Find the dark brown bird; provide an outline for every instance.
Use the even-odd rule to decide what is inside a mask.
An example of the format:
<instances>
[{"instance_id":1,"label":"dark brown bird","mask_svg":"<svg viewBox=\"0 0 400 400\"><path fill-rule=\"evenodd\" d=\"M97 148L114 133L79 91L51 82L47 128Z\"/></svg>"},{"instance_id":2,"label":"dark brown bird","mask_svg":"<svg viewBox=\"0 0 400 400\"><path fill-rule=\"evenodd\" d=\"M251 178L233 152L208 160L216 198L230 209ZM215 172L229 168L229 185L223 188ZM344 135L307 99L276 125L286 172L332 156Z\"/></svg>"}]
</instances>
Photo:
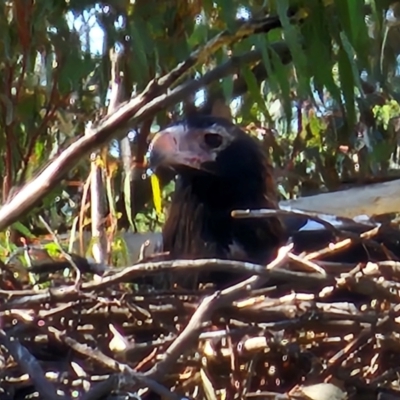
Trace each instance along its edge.
<instances>
[{"instance_id":1,"label":"dark brown bird","mask_svg":"<svg viewBox=\"0 0 400 400\"><path fill-rule=\"evenodd\" d=\"M263 219L236 219L231 216L231 212L236 209L278 208L276 187L272 175L272 170L259 141L244 132L237 126L227 120L211 116L197 115L177 122L158 133L149 144L149 165L156 173L161 168L169 168L174 170L177 176L176 187L166 222L163 228L163 250L170 253L170 257L174 259L216 258L242 260L261 264L265 264L273 258L279 246L286 244L290 237L294 242L296 252L321 248L334 239L333 233L326 229L322 225L311 227L307 218L301 217L280 219L276 217ZM387 259L383 251L367 251L362 244L358 247L330 258L332 260L347 262L361 262L372 257ZM337 224L343 229L359 233L372 228L371 224L357 223L351 220L344 223L338 220ZM398 247L397 242L390 245Z\"/></svg>"},{"instance_id":2,"label":"dark brown bird","mask_svg":"<svg viewBox=\"0 0 400 400\"><path fill-rule=\"evenodd\" d=\"M166 167L173 168L177 175L176 187L172 202L163 231L163 250L170 252L171 258L206 258L215 257L227 259L242 259L261 264L275 255L277 247L285 243L287 239L282 223L278 218L258 219L234 219L231 215L231 210L244 209L277 208L277 196L270 169L260 144L236 126L221 118L202 116L196 116L176 123L156 135L150 145L149 152L149 165L154 168Z\"/></svg>"}]
</instances>

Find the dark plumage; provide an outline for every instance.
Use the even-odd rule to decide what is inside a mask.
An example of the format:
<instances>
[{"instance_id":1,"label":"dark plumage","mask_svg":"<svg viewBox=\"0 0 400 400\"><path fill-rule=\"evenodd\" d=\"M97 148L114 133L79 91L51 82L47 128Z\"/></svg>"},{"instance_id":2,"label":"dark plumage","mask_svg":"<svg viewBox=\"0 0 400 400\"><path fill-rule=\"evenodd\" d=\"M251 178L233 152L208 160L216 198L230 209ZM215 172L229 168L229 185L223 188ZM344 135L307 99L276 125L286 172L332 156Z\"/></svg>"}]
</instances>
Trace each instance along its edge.
<instances>
[{"instance_id":1,"label":"dark plumage","mask_svg":"<svg viewBox=\"0 0 400 400\"><path fill-rule=\"evenodd\" d=\"M150 164L155 167L168 166L175 169L178 176L171 206L163 231L163 241L164 251L169 251L172 258L205 258L212 257L247 260L257 263L264 263L273 256L278 246L284 244L287 239L281 222L276 218L251 220L247 219L233 219L230 212L235 209L252 208L277 208L275 187L267 161L259 143L236 126L221 118L200 116L178 122L157 135L150 145Z\"/></svg>"},{"instance_id":2,"label":"dark plumage","mask_svg":"<svg viewBox=\"0 0 400 400\"><path fill-rule=\"evenodd\" d=\"M230 212L235 209L247 209L278 208L277 195L271 167L259 142L225 119L201 115L178 121L157 134L152 141L149 148L149 164L157 172L161 168L172 168L177 174L176 188L163 232L163 250L169 252L171 258L217 258L241 260L265 264L273 258L279 246L286 244L289 237L295 242L295 251L320 249L334 239L332 232L320 226L312 230L301 231L308 221L305 217L279 219L275 217L264 219L233 219ZM383 251L373 250L366 251L363 245L339 255L327 257L327 259L345 262L361 262L370 259L387 259ZM359 233L371 229L371 226L348 221L342 228ZM392 248L398 248L397 240L389 243Z\"/></svg>"}]
</instances>

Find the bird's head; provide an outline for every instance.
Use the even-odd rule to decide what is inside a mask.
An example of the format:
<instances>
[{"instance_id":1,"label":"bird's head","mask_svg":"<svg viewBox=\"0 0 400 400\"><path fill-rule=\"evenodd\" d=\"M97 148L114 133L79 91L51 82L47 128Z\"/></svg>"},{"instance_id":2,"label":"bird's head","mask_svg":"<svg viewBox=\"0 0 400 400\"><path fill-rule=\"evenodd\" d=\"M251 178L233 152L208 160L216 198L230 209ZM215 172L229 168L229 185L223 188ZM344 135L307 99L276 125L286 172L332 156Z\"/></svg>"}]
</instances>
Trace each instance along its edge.
<instances>
[{"instance_id":1,"label":"bird's head","mask_svg":"<svg viewBox=\"0 0 400 400\"><path fill-rule=\"evenodd\" d=\"M155 135L149 146L149 167L154 170L165 167L173 169L178 175L187 176L197 176L201 174L207 174L226 179L239 179L247 174L254 174L255 163L265 161L259 144L252 138L235 125L224 118L200 115L190 117L184 120L175 122Z\"/></svg>"}]
</instances>

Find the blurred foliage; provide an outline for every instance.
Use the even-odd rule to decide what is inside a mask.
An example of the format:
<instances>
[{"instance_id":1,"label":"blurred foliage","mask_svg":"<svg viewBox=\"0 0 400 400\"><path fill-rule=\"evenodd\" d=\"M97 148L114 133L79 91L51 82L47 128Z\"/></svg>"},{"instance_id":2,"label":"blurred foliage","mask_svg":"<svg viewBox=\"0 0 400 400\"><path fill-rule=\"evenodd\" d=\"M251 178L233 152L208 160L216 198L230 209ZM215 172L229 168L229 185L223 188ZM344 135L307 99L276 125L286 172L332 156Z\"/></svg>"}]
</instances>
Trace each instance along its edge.
<instances>
[{"instance_id":1,"label":"blurred foliage","mask_svg":"<svg viewBox=\"0 0 400 400\"><path fill-rule=\"evenodd\" d=\"M235 91L232 76L223 79L169 110L162 111L150 122L152 132L186 110L191 103L204 108L217 92L231 103L235 121L263 141L275 167L282 199L336 189L345 183L374 181L397 175L398 163L400 80L397 59L400 52L400 2L385 1L309 0L249 1L231 0L165 0L119 0L98 2L87 0L17 0L0 2L0 31L2 38L0 45L0 174L4 179L0 190L3 203L20 186L77 137L84 134L86 124L106 113L111 72L109 50L114 48L123 53L120 69L128 96L140 93L153 78L167 73L194 51L223 30L234 31L242 19L278 16L282 26L267 33L255 34L217 52L191 74L196 79L233 56L239 56L253 48L261 51L261 61L265 73L257 75L252 68L259 62L242 66L237 77L244 80L244 90ZM57 231L70 230L80 215L79 224L90 224L89 199L83 199L91 167L88 160L71 167L66 180L14 229L26 237L44 232L36 216L43 215ZM111 211L106 226L113 227L124 219L125 211L122 199L123 179L118 142L112 142L108 152L102 153L102 168L107 190L103 197ZM136 166L132 181L134 226L138 231L158 230L162 222L153 209L149 184L143 184L146 171ZM131 126L130 143L135 159L143 159L143 144L140 139L141 126ZM293 62L285 65L272 45L283 41L290 51ZM302 16L303 22L295 25L289 21L288 10ZM165 208L174 185L170 182L164 189ZM16 243L18 236L0 240L4 243Z\"/></svg>"}]
</instances>

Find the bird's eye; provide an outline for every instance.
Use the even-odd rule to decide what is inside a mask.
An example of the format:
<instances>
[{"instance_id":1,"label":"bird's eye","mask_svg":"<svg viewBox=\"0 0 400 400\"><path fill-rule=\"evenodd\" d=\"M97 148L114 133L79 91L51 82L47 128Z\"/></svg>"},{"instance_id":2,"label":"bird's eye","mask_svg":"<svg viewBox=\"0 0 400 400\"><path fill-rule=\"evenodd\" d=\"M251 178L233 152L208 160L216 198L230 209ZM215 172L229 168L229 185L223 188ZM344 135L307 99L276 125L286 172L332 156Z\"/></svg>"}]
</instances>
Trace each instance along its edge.
<instances>
[{"instance_id":1,"label":"bird's eye","mask_svg":"<svg viewBox=\"0 0 400 400\"><path fill-rule=\"evenodd\" d=\"M211 148L217 148L222 145L223 140L221 136L222 135L211 133L206 133L204 136L204 140L206 145Z\"/></svg>"}]
</instances>

